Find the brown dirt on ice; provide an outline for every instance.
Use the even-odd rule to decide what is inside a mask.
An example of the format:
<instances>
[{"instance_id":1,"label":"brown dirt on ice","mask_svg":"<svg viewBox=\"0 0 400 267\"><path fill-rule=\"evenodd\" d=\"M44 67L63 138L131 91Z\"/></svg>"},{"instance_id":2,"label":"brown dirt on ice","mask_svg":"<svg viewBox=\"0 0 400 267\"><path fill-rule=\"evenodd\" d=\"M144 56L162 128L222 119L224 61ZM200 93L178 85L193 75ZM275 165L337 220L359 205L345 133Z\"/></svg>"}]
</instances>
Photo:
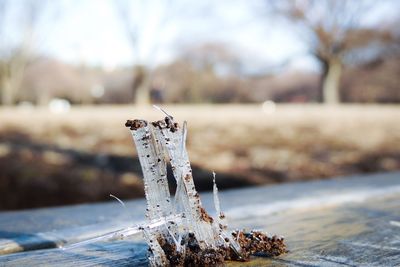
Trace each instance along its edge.
<instances>
[{"instance_id":1,"label":"brown dirt on ice","mask_svg":"<svg viewBox=\"0 0 400 267\"><path fill-rule=\"evenodd\" d=\"M261 254L269 257L278 256L287 252L283 237L282 239L275 236L269 237L263 233L258 231L253 231L249 233L245 233L241 231L232 232L232 237L237 240L241 248L240 256L229 247L222 246L217 248L211 248L201 249L199 244L193 233L190 233L182 239L181 245L185 247L180 251L185 251L185 253L178 252L175 244L164 239L159 238L159 242L166 255L169 262L170 266L222 266L225 260L244 261L250 260L250 255L257 255Z\"/></svg>"}]
</instances>

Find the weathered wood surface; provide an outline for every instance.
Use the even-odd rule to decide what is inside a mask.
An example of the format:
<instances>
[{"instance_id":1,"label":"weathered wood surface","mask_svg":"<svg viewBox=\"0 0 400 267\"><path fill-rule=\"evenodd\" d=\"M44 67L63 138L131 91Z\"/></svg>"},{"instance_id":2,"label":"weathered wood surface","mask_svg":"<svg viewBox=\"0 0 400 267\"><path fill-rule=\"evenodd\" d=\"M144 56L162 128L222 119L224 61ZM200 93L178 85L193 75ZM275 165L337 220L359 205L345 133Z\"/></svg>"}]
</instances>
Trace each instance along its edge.
<instances>
[{"instance_id":1,"label":"weathered wood surface","mask_svg":"<svg viewBox=\"0 0 400 267\"><path fill-rule=\"evenodd\" d=\"M259 257L248 263L227 263L233 266L400 266L400 172L325 181L298 183L226 191L220 193L221 205L228 218L230 227L235 228L259 229L285 236L290 252L278 258L271 259ZM147 266L146 247L139 235L133 239L108 242L104 241L64 250L55 247L78 241L143 221L144 200L127 201L125 210L116 202L96 204L0 213L0 255L0 266ZM201 194L204 205L213 214L212 194Z\"/></svg>"}]
</instances>

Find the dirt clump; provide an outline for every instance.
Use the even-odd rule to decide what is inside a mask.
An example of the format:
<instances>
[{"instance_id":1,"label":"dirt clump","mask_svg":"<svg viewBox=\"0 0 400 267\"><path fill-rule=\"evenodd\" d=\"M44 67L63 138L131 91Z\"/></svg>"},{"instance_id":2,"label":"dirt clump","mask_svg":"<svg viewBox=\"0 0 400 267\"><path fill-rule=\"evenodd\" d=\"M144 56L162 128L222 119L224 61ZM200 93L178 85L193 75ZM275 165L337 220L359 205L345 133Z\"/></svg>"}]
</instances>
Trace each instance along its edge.
<instances>
[{"instance_id":1,"label":"dirt clump","mask_svg":"<svg viewBox=\"0 0 400 267\"><path fill-rule=\"evenodd\" d=\"M159 236L158 241L162 248L169 262L170 266L222 266L226 260L239 261L249 261L251 255L261 255L269 257L273 257L278 256L287 252L286 246L284 243L284 239L276 236L269 237L265 234L259 231L252 231L248 233L241 231L235 231L231 233L233 239L237 241L241 248L240 255L228 246L220 246L216 248L210 248L202 249L194 234L190 233L182 238L179 249L178 250L176 244ZM225 242L229 242L228 237Z\"/></svg>"}]
</instances>

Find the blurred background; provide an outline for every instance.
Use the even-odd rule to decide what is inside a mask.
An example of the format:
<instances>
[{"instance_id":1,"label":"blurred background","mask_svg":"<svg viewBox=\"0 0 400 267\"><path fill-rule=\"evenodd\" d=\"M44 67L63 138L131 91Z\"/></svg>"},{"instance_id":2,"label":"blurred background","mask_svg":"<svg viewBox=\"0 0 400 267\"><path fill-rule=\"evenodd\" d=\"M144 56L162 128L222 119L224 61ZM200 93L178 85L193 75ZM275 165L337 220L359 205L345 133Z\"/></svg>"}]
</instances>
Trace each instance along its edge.
<instances>
[{"instance_id":1,"label":"blurred background","mask_svg":"<svg viewBox=\"0 0 400 267\"><path fill-rule=\"evenodd\" d=\"M150 105L161 105L179 121L187 120L189 128L188 147L193 166L196 186L203 191L212 189L212 171L216 172L220 189L326 178L356 174L400 170L400 1L292 0L171 1L135 0L0 0L0 209L7 210L109 200L110 193L124 199L144 196L140 167L129 131L124 126L125 120L135 118L158 119L164 116Z\"/></svg>"}]
</instances>

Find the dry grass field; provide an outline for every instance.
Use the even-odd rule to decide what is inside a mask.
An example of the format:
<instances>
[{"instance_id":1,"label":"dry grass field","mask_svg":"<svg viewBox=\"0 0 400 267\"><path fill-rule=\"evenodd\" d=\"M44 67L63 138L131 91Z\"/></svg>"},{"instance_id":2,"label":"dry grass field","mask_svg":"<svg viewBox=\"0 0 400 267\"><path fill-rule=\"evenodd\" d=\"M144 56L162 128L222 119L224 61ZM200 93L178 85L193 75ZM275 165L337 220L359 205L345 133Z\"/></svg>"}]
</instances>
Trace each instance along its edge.
<instances>
[{"instance_id":1,"label":"dry grass field","mask_svg":"<svg viewBox=\"0 0 400 267\"><path fill-rule=\"evenodd\" d=\"M328 107L317 105L281 105L263 110L260 105L204 105L182 106L163 106L179 122L187 119L189 129L187 145L194 169L195 182L200 190L210 190L212 186L211 171L216 171L219 188L224 188L317 179L353 174L396 170L400 170L400 106L349 105L336 107ZM45 109L0 108L0 209L13 209L96 201L109 199L110 192L123 199L143 196L141 172L129 131L124 126L126 119L139 118L154 120L164 117L160 112L152 108L141 108L126 106L98 106L94 107L74 107L68 113L54 114Z\"/></svg>"}]
</instances>

